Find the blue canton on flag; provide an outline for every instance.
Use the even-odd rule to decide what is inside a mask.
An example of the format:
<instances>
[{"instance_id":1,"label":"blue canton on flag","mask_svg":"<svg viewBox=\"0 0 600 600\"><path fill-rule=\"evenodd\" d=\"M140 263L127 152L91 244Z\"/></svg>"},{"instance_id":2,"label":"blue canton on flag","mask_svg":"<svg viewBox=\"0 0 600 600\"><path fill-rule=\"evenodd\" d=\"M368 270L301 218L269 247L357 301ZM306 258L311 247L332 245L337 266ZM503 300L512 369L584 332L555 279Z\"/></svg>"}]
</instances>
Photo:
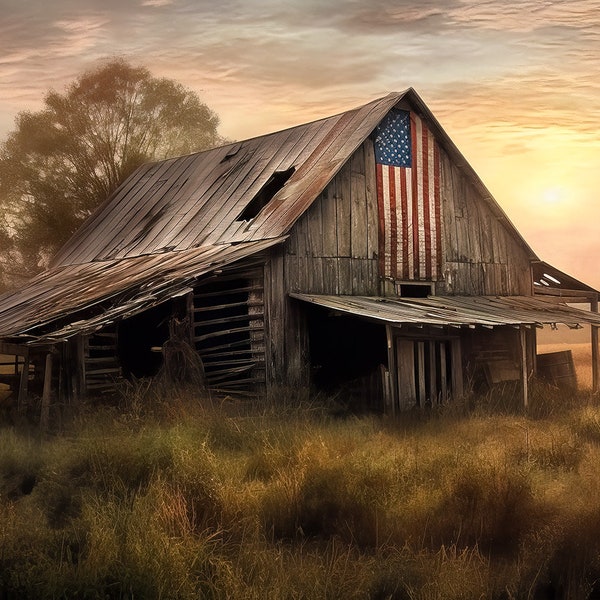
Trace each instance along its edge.
<instances>
[{"instance_id":1,"label":"blue canton on flag","mask_svg":"<svg viewBox=\"0 0 600 600\"><path fill-rule=\"evenodd\" d=\"M411 167L412 163L411 148L410 121L410 112L402 110L392 110L379 125L376 130L375 148L376 162L385 165L401 167Z\"/></svg>"}]
</instances>

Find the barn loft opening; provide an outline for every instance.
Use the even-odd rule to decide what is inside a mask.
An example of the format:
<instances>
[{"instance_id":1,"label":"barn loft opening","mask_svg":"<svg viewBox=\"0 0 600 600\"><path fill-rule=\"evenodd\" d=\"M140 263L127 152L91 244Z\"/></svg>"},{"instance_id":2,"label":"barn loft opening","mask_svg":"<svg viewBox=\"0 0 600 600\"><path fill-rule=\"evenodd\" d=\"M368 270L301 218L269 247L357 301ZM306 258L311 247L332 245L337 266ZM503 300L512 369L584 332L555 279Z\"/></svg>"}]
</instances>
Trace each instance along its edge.
<instances>
[{"instance_id":1,"label":"barn loft opening","mask_svg":"<svg viewBox=\"0 0 600 600\"><path fill-rule=\"evenodd\" d=\"M237 219L237 221L249 221L255 218L260 212L271 200L279 190L283 188L286 183L295 171L295 166L283 171L275 171L249 203Z\"/></svg>"},{"instance_id":2,"label":"barn loft opening","mask_svg":"<svg viewBox=\"0 0 600 600\"><path fill-rule=\"evenodd\" d=\"M404 282L400 283L396 283L396 291L399 296L409 298L425 298L433 293L433 287L431 283L407 283Z\"/></svg>"},{"instance_id":3,"label":"barn loft opening","mask_svg":"<svg viewBox=\"0 0 600 600\"><path fill-rule=\"evenodd\" d=\"M384 325L357 318L350 315L339 315L319 307L308 307L308 321L309 343L312 377L312 382L316 390L330 394L340 392L341 401L351 403L353 408L380 409L382 401L381 374L381 365L387 367L387 339Z\"/></svg>"},{"instance_id":4,"label":"barn loft opening","mask_svg":"<svg viewBox=\"0 0 600 600\"><path fill-rule=\"evenodd\" d=\"M166 302L122 321L119 326L118 337L118 354L124 377L134 376L138 378L156 376L163 364L163 355L161 351L162 346L169 339L169 321L172 311L172 302Z\"/></svg>"}]
</instances>

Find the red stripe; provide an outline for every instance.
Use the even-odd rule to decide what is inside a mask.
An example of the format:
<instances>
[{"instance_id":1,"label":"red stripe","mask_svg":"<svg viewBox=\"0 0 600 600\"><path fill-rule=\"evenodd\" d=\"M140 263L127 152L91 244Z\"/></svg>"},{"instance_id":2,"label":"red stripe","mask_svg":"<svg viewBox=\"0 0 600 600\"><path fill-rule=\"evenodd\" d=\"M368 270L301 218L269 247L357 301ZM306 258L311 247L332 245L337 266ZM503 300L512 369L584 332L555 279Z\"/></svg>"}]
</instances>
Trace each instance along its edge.
<instances>
[{"instance_id":1,"label":"red stripe","mask_svg":"<svg viewBox=\"0 0 600 600\"><path fill-rule=\"evenodd\" d=\"M418 220L418 197L417 154L416 149L417 147L416 124L413 112L410 113L412 160L412 175L411 179L412 191L412 235L413 257L413 273L409 273L409 278L412 279L418 277L419 267L419 240L418 229L419 225Z\"/></svg>"},{"instance_id":2,"label":"red stripe","mask_svg":"<svg viewBox=\"0 0 600 600\"><path fill-rule=\"evenodd\" d=\"M425 279L431 280L432 262L431 233L430 202L429 193L429 177L428 130L424 125L422 131L422 153L423 171L422 175L423 181L423 206L424 224L425 246Z\"/></svg>"},{"instance_id":3,"label":"red stripe","mask_svg":"<svg viewBox=\"0 0 600 600\"><path fill-rule=\"evenodd\" d=\"M379 272L381 276L385 276L385 239L386 235L385 220L384 193L383 186L382 165L378 163L376 165L376 179L378 204L379 224L378 246L379 250Z\"/></svg>"},{"instance_id":4,"label":"red stripe","mask_svg":"<svg viewBox=\"0 0 600 600\"><path fill-rule=\"evenodd\" d=\"M435 190L434 188L435 206L436 232L436 245L437 267L436 277L441 279L442 271L442 246L441 217L441 205L440 182L440 159L438 145L434 142L434 178Z\"/></svg>"},{"instance_id":5,"label":"red stripe","mask_svg":"<svg viewBox=\"0 0 600 600\"><path fill-rule=\"evenodd\" d=\"M409 247L408 214L407 191L407 185L406 168L400 168L401 198L402 230L402 271L401 276L404 280L409 278L408 261Z\"/></svg>"},{"instance_id":6,"label":"red stripe","mask_svg":"<svg viewBox=\"0 0 600 600\"><path fill-rule=\"evenodd\" d=\"M390 215L390 269L392 277L397 277L397 249L398 245L397 224L396 192L395 177L395 167L388 167L389 189Z\"/></svg>"}]
</instances>

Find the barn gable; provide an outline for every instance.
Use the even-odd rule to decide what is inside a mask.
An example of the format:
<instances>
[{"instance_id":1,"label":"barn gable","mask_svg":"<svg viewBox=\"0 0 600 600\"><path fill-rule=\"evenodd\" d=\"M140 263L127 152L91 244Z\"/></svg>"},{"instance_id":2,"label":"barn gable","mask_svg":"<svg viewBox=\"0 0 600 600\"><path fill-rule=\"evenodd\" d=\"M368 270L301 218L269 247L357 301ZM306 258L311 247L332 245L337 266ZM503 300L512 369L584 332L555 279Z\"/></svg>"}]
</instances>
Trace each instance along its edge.
<instances>
[{"instance_id":1,"label":"barn gable","mask_svg":"<svg viewBox=\"0 0 600 600\"><path fill-rule=\"evenodd\" d=\"M52 357L59 356L59 394L75 397L112 386L121 375L153 375L144 365L162 365L160 354L173 341L190 345L202 363L207 383L213 390L263 392L277 385L307 386L316 371L331 373L326 382L345 380L360 371L360 387L380 405L383 397L393 409L443 399L462 392L463 369L496 342L503 359L535 363L535 326L558 322L600 324L598 316L535 301L533 275L543 266L417 94L411 88L335 116L196 154L143 166L118 188L57 254L49 270L0 301L0 350L24 357L19 379L20 395L26 394L29 359L48 390L52 388ZM577 296L592 302L597 292L565 276L562 282ZM513 299L503 303L490 301L496 295Z\"/></svg>"}]
</instances>

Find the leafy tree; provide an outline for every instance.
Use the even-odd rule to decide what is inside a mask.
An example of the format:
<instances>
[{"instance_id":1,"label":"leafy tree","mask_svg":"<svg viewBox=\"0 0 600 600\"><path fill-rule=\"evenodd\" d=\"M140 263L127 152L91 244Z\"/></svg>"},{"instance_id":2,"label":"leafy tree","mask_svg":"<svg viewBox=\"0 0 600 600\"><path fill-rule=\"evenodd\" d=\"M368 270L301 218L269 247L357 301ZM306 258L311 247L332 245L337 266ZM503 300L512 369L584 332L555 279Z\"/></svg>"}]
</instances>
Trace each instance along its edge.
<instances>
[{"instance_id":1,"label":"leafy tree","mask_svg":"<svg viewBox=\"0 0 600 600\"><path fill-rule=\"evenodd\" d=\"M202 102L194 92L169 79L153 77L146 68L135 67L121 59L114 59L93 70L84 73L65 89L65 94L49 91L44 100L44 108L38 112L21 112L16 119L16 126L0 148L0 206L3 210L0 225L0 243L5 281L15 282L40 270L83 221L124 179L143 163L206 149L224 142L217 132L218 116Z\"/></svg>"}]
</instances>

